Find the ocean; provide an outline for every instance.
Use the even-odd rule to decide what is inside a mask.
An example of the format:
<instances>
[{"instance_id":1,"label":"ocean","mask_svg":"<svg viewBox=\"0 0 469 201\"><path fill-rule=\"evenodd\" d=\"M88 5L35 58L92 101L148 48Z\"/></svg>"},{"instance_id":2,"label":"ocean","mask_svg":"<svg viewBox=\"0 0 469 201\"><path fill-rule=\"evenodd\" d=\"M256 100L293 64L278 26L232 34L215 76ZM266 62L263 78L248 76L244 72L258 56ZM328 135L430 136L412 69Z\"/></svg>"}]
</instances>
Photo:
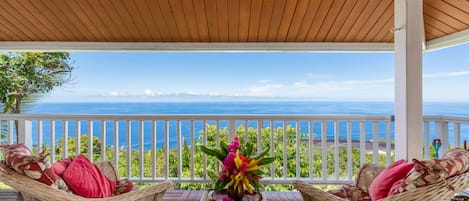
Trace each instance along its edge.
<instances>
[{"instance_id":1,"label":"ocean","mask_svg":"<svg viewBox=\"0 0 469 201\"><path fill-rule=\"evenodd\" d=\"M392 115L394 111L393 102L196 102L192 103L186 102L150 103L143 102L139 103L36 103L26 108L22 113L33 114L295 114L318 115ZM469 103L457 103L431 102L424 104L424 115L469 116ZM131 137L131 149L138 148L138 139L139 131L137 121L132 123ZM127 147L125 121L119 123L119 146ZM145 149L151 148L151 125L144 125L144 133ZM157 147L163 147L163 122L157 122ZM176 122L170 122L170 147L176 146ZM114 129L112 123L108 123L106 130L111 134L106 134L107 145L112 146L114 141ZM44 120L44 143L50 144L50 124ZM190 139L190 124L182 121L182 138ZM61 121L57 121L55 125L56 133L56 140L63 137L63 125ZM357 121L352 126L352 140L359 140L359 127ZM334 139L333 125L330 121L326 126L328 140ZM339 126L339 138L346 139L346 125L343 121ZM315 122L313 132L316 139L321 138L320 122ZM386 126L383 122L378 124L379 139L384 139ZM93 124L93 131L95 136L100 137L101 124L96 120ZM75 120L68 123L69 136L74 137L76 125ZM372 140L372 125L370 121L366 126L366 140ZM81 124L81 134L88 133L88 123L84 120ZM37 123L33 121L33 141L37 142ZM461 125L462 136L469 134L468 125ZM299 124L301 131L308 131L308 124L304 122ZM204 125L200 122L195 124L195 129L200 130ZM248 122L249 127L257 128L257 122ZM434 125L431 125L430 133L431 137L435 136ZM276 122L273 127L282 127L281 122ZM221 127L227 126L227 122L220 122ZM264 128L269 126L268 122L264 122ZM451 134L453 128L450 124L449 129ZM450 142L455 137L450 135ZM394 127L391 123L392 134ZM194 136L198 139L197 131ZM289 126L294 124L290 121ZM465 136L460 139L465 140Z\"/></svg>"}]
</instances>

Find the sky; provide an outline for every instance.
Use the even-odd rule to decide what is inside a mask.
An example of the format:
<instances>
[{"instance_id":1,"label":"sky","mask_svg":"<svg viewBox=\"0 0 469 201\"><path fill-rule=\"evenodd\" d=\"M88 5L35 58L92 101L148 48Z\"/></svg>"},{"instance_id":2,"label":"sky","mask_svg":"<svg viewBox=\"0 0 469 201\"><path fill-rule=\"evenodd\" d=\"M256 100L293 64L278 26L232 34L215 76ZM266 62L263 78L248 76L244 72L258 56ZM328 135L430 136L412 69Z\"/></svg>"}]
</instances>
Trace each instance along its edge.
<instances>
[{"instance_id":1,"label":"sky","mask_svg":"<svg viewBox=\"0 0 469 201\"><path fill-rule=\"evenodd\" d=\"M71 56L71 63L75 68L72 73L73 81L42 96L41 102L140 102L197 101L394 101L394 53L235 53L163 52L73 52ZM469 44L423 53L423 90L424 101L451 102L469 102Z\"/></svg>"}]
</instances>

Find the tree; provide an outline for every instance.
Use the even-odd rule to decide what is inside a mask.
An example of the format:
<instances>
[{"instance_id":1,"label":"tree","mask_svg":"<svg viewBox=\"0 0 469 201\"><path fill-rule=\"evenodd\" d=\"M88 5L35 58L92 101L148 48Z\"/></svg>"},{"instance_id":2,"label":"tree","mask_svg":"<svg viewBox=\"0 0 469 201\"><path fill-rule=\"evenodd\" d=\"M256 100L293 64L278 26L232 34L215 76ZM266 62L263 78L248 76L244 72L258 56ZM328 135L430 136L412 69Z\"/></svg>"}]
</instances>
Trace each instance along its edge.
<instances>
[{"instance_id":1,"label":"tree","mask_svg":"<svg viewBox=\"0 0 469 201\"><path fill-rule=\"evenodd\" d=\"M71 72L74 68L69 64L70 58L69 53L57 52L20 52L16 53L12 53L0 54L0 101L3 105L4 109L3 112L20 113L21 111L21 105L24 99L38 93L45 93L51 91L54 87L63 85L65 83L71 80Z\"/></svg>"}]
</instances>

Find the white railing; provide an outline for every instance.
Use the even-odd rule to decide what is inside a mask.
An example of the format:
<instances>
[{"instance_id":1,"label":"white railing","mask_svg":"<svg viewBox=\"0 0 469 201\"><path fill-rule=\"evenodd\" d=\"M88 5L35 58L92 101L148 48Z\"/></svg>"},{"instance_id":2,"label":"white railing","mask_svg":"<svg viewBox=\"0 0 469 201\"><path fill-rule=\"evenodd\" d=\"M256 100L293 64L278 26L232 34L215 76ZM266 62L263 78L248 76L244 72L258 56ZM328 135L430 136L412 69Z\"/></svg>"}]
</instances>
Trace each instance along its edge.
<instances>
[{"instance_id":1,"label":"white railing","mask_svg":"<svg viewBox=\"0 0 469 201\"><path fill-rule=\"evenodd\" d=\"M209 173L220 168L213 157L208 157L197 150L197 145L219 146L220 140L227 141L237 134L243 141L255 144L258 151L270 146L270 155L277 157L276 163L266 167L268 174L263 178L263 182L276 184L289 183L296 179L313 181L324 184L332 184L350 182L361 163L369 162L379 163L386 165L394 160L393 136L394 124L391 116L327 116L305 115L0 115L0 127L5 135L3 143L16 143L15 122L18 122L19 134L18 141L32 147L37 152L48 149L52 162L82 152L92 160L112 160L119 169L119 174L135 181L160 181L169 179L178 182L210 182Z\"/></svg>"},{"instance_id":2,"label":"white railing","mask_svg":"<svg viewBox=\"0 0 469 201\"><path fill-rule=\"evenodd\" d=\"M423 131L424 155L424 159L435 157L430 154L430 149L431 149L433 140L437 138L441 140L441 147L439 151L439 156L442 156L442 154L447 152L451 148L457 148L455 147L463 148L463 144L464 140L469 141L469 117L461 117L438 115L440 116L424 116Z\"/></svg>"}]
</instances>

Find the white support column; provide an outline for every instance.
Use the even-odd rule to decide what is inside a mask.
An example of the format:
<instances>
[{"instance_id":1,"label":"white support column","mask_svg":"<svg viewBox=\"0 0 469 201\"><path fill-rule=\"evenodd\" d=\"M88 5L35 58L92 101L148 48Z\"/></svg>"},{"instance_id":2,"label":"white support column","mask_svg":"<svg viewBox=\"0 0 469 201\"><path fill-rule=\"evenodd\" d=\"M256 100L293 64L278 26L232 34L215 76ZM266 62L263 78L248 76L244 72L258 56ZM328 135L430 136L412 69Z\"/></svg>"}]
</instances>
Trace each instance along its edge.
<instances>
[{"instance_id":1,"label":"white support column","mask_svg":"<svg viewBox=\"0 0 469 201\"><path fill-rule=\"evenodd\" d=\"M32 124L31 120L18 119L18 143L20 143L24 144L31 149L32 149Z\"/></svg>"},{"instance_id":2,"label":"white support column","mask_svg":"<svg viewBox=\"0 0 469 201\"><path fill-rule=\"evenodd\" d=\"M411 160L413 158L423 158L423 153L422 149L423 145L421 137L422 133L422 52L423 18L423 4L422 0L394 0L395 32L394 38L395 58L395 140L396 160L401 159Z\"/></svg>"}]
</instances>

